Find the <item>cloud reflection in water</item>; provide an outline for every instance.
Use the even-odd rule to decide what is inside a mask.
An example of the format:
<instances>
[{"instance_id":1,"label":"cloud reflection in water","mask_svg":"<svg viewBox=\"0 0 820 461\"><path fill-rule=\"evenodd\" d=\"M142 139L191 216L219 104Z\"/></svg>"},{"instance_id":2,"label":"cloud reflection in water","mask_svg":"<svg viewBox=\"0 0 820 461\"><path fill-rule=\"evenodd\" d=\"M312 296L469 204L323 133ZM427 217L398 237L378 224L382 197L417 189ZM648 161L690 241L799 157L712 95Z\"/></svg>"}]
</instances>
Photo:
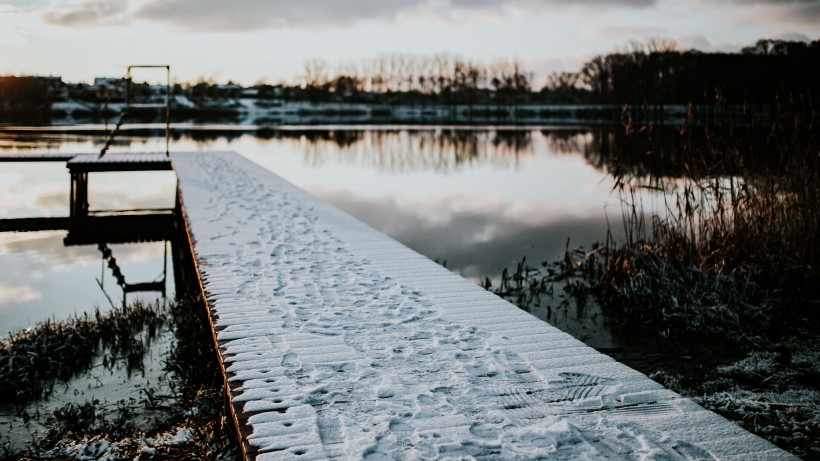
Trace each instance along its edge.
<instances>
[{"instance_id":1,"label":"cloud reflection in water","mask_svg":"<svg viewBox=\"0 0 820 461\"><path fill-rule=\"evenodd\" d=\"M26 303L35 300L42 298L42 293L37 291L29 285L11 286L4 283L0 282L0 309L2 309L4 305L14 303Z\"/></svg>"},{"instance_id":2,"label":"cloud reflection in water","mask_svg":"<svg viewBox=\"0 0 820 461\"><path fill-rule=\"evenodd\" d=\"M350 190L314 191L319 196L428 257L447 262L447 267L466 277L476 279L486 276L497 277L505 267L511 267L525 255L533 263L558 259L563 255L568 237L572 237L573 245L588 245L605 237L607 228L602 207L580 204L551 208L534 204L524 207L500 199L492 202L480 202L469 197L461 197L461 206L456 197L450 196L448 200L410 201L393 198L372 199L360 198Z\"/></svg>"},{"instance_id":3,"label":"cloud reflection in water","mask_svg":"<svg viewBox=\"0 0 820 461\"><path fill-rule=\"evenodd\" d=\"M98 285L97 279L102 281L108 294L115 304L120 302L122 294L108 268L103 263L100 251L94 245L64 247L65 230L28 233L6 233L0 234L0 303L0 333L28 327L36 322L51 318L58 321L72 315L90 312L97 308L103 311L110 309L110 303ZM129 283L144 282L161 279L163 268L164 242L110 245L118 264ZM169 296L173 297L172 273L169 273L168 289ZM156 299L157 293L146 293L144 299Z\"/></svg>"}]
</instances>

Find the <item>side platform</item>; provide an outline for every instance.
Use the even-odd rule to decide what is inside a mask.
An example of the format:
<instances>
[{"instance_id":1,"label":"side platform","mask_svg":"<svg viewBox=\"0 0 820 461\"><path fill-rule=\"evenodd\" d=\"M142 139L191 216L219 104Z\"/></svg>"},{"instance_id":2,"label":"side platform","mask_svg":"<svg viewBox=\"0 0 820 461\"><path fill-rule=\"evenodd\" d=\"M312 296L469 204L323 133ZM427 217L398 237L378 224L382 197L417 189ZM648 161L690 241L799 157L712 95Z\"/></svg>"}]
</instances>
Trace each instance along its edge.
<instances>
[{"instance_id":1,"label":"side platform","mask_svg":"<svg viewBox=\"0 0 820 461\"><path fill-rule=\"evenodd\" d=\"M250 459L559 459L790 459L794 457L719 416L704 409L455 274L232 152L170 154L179 182L179 195L202 287L205 294L245 456Z\"/></svg>"}]
</instances>

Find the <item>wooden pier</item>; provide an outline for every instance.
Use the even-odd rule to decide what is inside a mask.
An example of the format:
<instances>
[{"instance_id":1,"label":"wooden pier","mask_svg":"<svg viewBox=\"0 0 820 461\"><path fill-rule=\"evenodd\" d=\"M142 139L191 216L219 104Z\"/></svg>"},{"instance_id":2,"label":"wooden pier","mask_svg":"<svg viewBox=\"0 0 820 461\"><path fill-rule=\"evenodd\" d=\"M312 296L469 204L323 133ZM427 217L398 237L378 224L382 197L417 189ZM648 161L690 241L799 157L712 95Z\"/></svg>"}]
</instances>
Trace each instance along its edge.
<instances>
[{"instance_id":1,"label":"wooden pier","mask_svg":"<svg viewBox=\"0 0 820 461\"><path fill-rule=\"evenodd\" d=\"M88 188L89 173L96 172L154 171L172 170L170 159L165 153L139 153L135 154L109 154L105 155L91 154L77 155L68 160L67 165L71 178L70 201L70 219L74 221L83 220L89 216Z\"/></svg>"},{"instance_id":2,"label":"wooden pier","mask_svg":"<svg viewBox=\"0 0 820 461\"><path fill-rule=\"evenodd\" d=\"M174 209L140 210L120 210L99 212L89 211L88 184L89 172L172 171L170 157L165 153L112 153L103 156L99 154L43 153L9 154L0 155L0 162L65 162L70 176L69 217L41 217L0 219L0 232L28 232L67 229L69 233L65 240L66 245L79 245L170 240L174 221Z\"/></svg>"},{"instance_id":3,"label":"wooden pier","mask_svg":"<svg viewBox=\"0 0 820 461\"><path fill-rule=\"evenodd\" d=\"M206 299L245 458L263 460L374 459L746 459L794 459L789 454L630 369L389 238L238 155L235 153L170 154L179 182L179 197L203 293Z\"/></svg>"}]
</instances>

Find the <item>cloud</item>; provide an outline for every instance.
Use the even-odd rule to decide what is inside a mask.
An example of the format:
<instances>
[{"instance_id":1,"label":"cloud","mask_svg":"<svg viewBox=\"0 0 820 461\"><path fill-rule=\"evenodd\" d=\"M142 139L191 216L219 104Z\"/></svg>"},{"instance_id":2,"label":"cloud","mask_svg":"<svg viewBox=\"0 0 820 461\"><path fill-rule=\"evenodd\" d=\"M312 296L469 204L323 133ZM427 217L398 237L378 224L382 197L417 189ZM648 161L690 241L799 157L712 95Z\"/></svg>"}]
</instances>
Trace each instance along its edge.
<instances>
[{"instance_id":1,"label":"cloud","mask_svg":"<svg viewBox=\"0 0 820 461\"><path fill-rule=\"evenodd\" d=\"M337 0L304 0L297 2L290 0L236 0L232 2L216 0L153 0L141 8L137 13L139 17L159 22L164 22L200 31L215 30L239 31L268 28L303 27L311 27L329 25L348 25L362 20L375 19L392 19L401 13L423 4L427 0L351 0L342 2Z\"/></svg>"},{"instance_id":2,"label":"cloud","mask_svg":"<svg viewBox=\"0 0 820 461\"><path fill-rule=\"evenodd\" d=\"M0 307L4 304L19 303L23 303L42 298L42 293L36 291L30 286L26 285L20 286L10 286L0 282Z\"/></svg>"},{"instance_id":3,"label":"cloud","mask_svg":"<svg viewBox=\"0 0 820 461\"><path fill-rule=\"evenodd\" d=\"M618 26L609 26L590 29L587 33L594 38L605 37L620 37L629 38L653 36L661 36L667 34L667 30L660 27L640 27Z\"/></svg>"},{"instance_id":4,"label":"cloud","mask_svg":"<svg viewBox=\"0 0 820 461\"><path fill-rule=\"evenodd\" d=\"M91 245L71 246L64 246L65 231L50 231L29 234L23 233L19 237L0 243L0 253L19 254L25 254L29 261L31 270L47 274L57 271L61 271L77 265L85 265L101 262L101 254L96 246ZM161 259L164 253L163 242L145 242L136 244L115 244L110 245L118 261L122 264L133 262L150 261L157 258Z\"/></svg>"},{"instance_id":5,"label":"cloud","mask_svg":"<svg viewBox=\"0 0 820 461\"><path fill-rule=\"evenodd\" d=\"M10 11L35 11L48 5L48 0L0 0L0 13L4 13Z\"/></svg>"},{"instance_id":6,"label":"cloud","mask_svg":"<svg viewBox=\"0 0 820 461\"><path fill-rule=\"evenodd\" d=\"M786 32L784 33L777 34L772 38L789 41L794 41L811 42L813 39L807 35L797 32Z\"/></svg>"},{"instance_id":7,"label":"cloud","mask_svg":"<svg viewBox=\"0 0 820 461\"><path fill-rule=\"evenodd\" d=\"M30 31L30 21L25 9L21 6L18 6L13 3L4 3L0 4L0 45L15 46L19 46L27 44L28 40L27 36Z\"/></svg>"},{"instance_id":8,"label":"cloud","mask_svg":"<svg viewBox=\"0 0 820 461\"><path fill-rule=\"evenodd\" d=\"M459 12L486 11L496 12L511 8L537 10L548 6L560 7L566 4L558 0L351 0L343 2L338 0L303 0L298 2L290 0L236 0L232 2L219 0L151 0L135 13L141 18L170 24L192 30L242 31L269 28L309 28L325 26L346 26L365 20L391 20L404 15L416 12L442 12L449 16ZM582 6L647 7L655 4L656 0L583 0L573 3Z\"/></svg>"},{"instance_id":9,"label":"cloud","mask_svg":"<svg viewBox=\"0 0 820 461\"><path fill-rule=\"evenodd\" d=\"M814 2L801 2L800 4L784 5L777 5L779 10L778 14L781 20L788 23L798 25L806 25L816 27L820 22L820 1Z\"/></svg>"},{"instance_id":10,"label":"cloud","mask_svg":"<svg viewBox=\"0 0 820 461\"><path fill-rule=\"evenodd\" d=\"M716 50L714 46L704 35L685 35L683 36L678 36L674 37L678 44L678 49L684 50L695 49L708 52Z\"/></svg>"},{"instance_id":11,"label":"cloud","mask_svg":"<svg viewBox=\"0 0 820 461\"><path fill-rule=\"evenodd\" d=\"M0 28L0 45L17 46L21 45L25 45L28 41L25 37L16 30L11 30L3 28Z\"/></svg>"},{"instance_id":12,"label":"cloud","mask_svg":"<svg viewBox=\"0 0 820 461\"><path fill-rule=\"evenodd\" d=\"M44 21L50 24L71 27L77 27L99 25L121 24L127 21L128 0L91 0L61 8L53 9L46 11L43 15Z\"/></svg>"},{"instance_id":13,"label":"cloud","mask_svg":"<svg viewBox=\"0 0 820 461\"><path fill-rule=\"evenodd\" d=\"M391 21L402 17L432 15L448 21L473 17L473 13L494 16L506 15L512 11L525 12L580 10L589 15L600 15L602 11L621 9L665 9L665 3L658 0L581 0L570 2L557 0L300 0L56 0L56 7L47 10L41 15L47 23L73 27L118 24L137 19L166 24L185 30L203 32L238 32L264 29L346 27L368 20ZM736 20L768 24L814 26L820 22L820 0L732 0L728 2L713 0L688 0L688 6L695 9L708 5L724 8ZM46 8L41 0L33 0L29 3L18 0L7 0L2 4L25 8ZM642 31L615 26L598 32L613 35L623 35ZM649 26L640 28L649 33L658 27Z\"/></svg>"},{"instance_id":14,"label":"cloud","mask_svg":"<svg viewBox=\"0 0 820 461\"><path fill-rule=\"evenodd\" d=\"M816 0L732 0L734 3L744 5L764 5L787 6L797 6L817 4L819 2Z\"/></svg>"},{"instance_id":15,"label":"cloud","mask_svg":"<svg viewBox=\"0 0 820 461\"><path fill-rule=\"evenodd\" d=\"M492 7L504 7L517 6L536 7L555 6L566 7L570 5L575 6L581 6L642 8L652 6L656 4L657 0L583 0L571 2L567 2L564 0L451 0L449 5L461 8Z\"/></svg>"},{"instance_id":16,"label":"cloud","mask_svg":"<svg viewBox=\"0 0 820 461\"><path fill-rule=\"evenodd\" d=\"M820 22L820 0L733 0L733 4L737 6L746 6L737 11L739 17L745 20L767 23L777 23L790 26L811 26L816 27Z\"/></svg>"}]
</instances>

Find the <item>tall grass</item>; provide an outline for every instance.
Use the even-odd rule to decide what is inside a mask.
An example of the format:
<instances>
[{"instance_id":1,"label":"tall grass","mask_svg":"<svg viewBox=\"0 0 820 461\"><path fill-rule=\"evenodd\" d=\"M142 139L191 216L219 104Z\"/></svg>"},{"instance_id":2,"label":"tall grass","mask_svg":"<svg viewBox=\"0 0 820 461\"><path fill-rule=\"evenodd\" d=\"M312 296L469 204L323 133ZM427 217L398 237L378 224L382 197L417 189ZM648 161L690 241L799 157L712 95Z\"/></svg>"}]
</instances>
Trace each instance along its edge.
<instances>
[{"instance_id":1,"label":"tall grass","mask_svg":"<svg viewBox=\"0 0 820 461\"><path fill-rule=\"evenodd\" d=\"M627 240L621 244L608 243L605 267L585 274L602 304L613 312L646 322L655 322L667 329L686 329L756 338L777 336L807 320L817 320L820 297L820 273L817 266L820 250L820 145L815 127L816 112L802 108L778 107L777 111L748 113L724 122L719 128L697 126L692 123L682 126L675 135L674 151L663 154L680 162L685 173L682 178L628 175L615 174L617 192L623 203L623 224ZM646 154L655 156L652 126L633 127L627 118L623 130L649 148ZM661 199L646 205L659 190Z\"/></svg>"},{"instance_id":2,"label":"tall grass","mask_svg":"<svg viewBox=\"0 0 820 461\"><path fill-rule=\"evenodd\" d=\"M86 314L58 323L47 321L26 330L10 333L7 340L0 340L0 403L20 403L30 399L49 396L57 382L65 382L89 370L97 356L102 356L104 367L111 368L119 361L126 363L128 374L143 367L143 358L157 332L166 322L162 306L137 302L121 309L115 309L103 314L97 309L92 317Z\"/></svg>"},{"instance_id":3,"label":"tall grass","mask_svg":"<svg viewBox=\"0 0 820 461\"><path fill-rule=\"evenodd\" d=\"M564 294L581 303L591 293L613 319L649 325L664 336L694 331L737 339L748 345L779 338L810 327L820 316L820 240L820 136L817 129L818 114L810 102L797 99L760 110L747 109L710 120L711 125L700 125L692 115L687 123L674 130L663 130L651 125L634 125L625 110L624 121L611 152L602 152L602 164L614 178L613 192L622 200L620 224L613 219L603 244L594 244L591 250L568 248L562 261L531 268L523 259L514 272L505 270L498 288L485 279L483 286L526 309L539 303L539 295L552 294L553 282L559 282ZM613 225L623 225L624 241L613 240Z\"/></svg>"},{"instance_id":4,"label":"tall grass","mask_svg":"<svg viewBox=\"0 0 820 461\"><path fill-rule=\"evenodd\" d=\"M5 434L0 434L0 459L136 459L149 448L153 459L236 459L238 455L234 430L227 417L225 393L204 303L199 299L180 299L163 305L137 303L106 313L76 317L60 323L47 322L11 335L7 341L0 341L0 404L18 404L27 424L30 417L45 429L41 434L35 433L30 441L9 440ZM123 362L129 369L142 365L142 358L150 351L149 339L170 333L175 337L169 351L162 356L163 373L151 384L143 378L134 381L131 397L114 402L92 398L79 402L71 401L53 411L22 405L38 398L48 398L55 384L64 382L88 372L103 357L103 365L107 367ZM173 439L183 429L191 436L180 440Z\"/></svg>"}]
</instances>

